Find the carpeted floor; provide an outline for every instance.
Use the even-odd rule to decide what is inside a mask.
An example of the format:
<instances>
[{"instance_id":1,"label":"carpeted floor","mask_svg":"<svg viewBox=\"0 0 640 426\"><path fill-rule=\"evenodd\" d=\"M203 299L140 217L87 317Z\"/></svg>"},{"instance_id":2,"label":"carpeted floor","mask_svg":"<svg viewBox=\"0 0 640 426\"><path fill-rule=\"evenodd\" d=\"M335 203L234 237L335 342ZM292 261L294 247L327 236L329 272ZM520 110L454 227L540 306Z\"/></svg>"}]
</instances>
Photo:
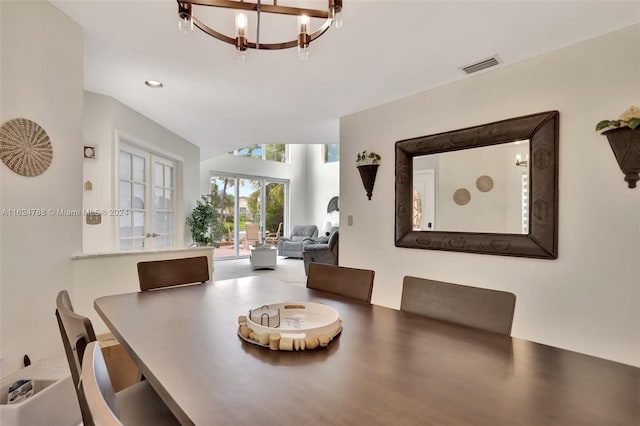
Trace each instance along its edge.
<instances>
[{"instance_id":1,"label":"carpeted floor","mask_svg":"<svg viewBox=\"0 0 640 426\"><path fill-rule=\"evenodd\" d=\"M214 267L213 278L215 281L255 275L258 276L262 275L289 283L304 286L306 285L306 276L304 270L304 264L302 259L288 258L277 256L277 270L258 270L252 271L249 259L214 260Z\"/></svg>"}]
</instances>

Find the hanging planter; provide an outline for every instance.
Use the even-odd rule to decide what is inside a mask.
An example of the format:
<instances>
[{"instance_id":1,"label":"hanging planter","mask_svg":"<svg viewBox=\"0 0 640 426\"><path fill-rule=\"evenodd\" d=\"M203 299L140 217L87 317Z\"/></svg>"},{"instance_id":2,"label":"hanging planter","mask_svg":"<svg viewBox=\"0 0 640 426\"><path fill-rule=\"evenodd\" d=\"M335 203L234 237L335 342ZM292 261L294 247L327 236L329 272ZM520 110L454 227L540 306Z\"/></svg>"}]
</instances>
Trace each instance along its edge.
<instances>
[{"instance_id":1,"label":"hanging planter","mask_svg":"<svg viewBox=\"0 0 640 426\"><path fill-rule=\"evenodd\" d=\"M619 120L603 120L597 124L596 130L600 130L612 128L603 132L608 140L612 150L621 170L625 176L624 180L628 183L628 188L635 188L638 180L640 180L640 108L632 106L621 115Z\"/></svg>"},{"instance_id":2,"label":"hanging planter","mask_svg":"<svg viewBox=\"0 0 640 426\"><path fill-rule=\"evenodd\" d=\"M371 200L372 194L379 165L379 161L381 160L381 156L374 152L368 152L365 150L357 155L356 163L365 189L369 200Z\"/></svg>"},{"instance_id":3,"label":"hanging planter","mask_svg":"<svg viewBox=\"0 0 640 426\"><path fill-rule=\"evenodd\" d=\"M609 143L621 170L625 175L624 179L628 184L628 188L635 188L637 180L640 180L640 129L632 130L634 129L626 128L613 129L602 133L607 136Z\"/></svg>"}]
</instances>

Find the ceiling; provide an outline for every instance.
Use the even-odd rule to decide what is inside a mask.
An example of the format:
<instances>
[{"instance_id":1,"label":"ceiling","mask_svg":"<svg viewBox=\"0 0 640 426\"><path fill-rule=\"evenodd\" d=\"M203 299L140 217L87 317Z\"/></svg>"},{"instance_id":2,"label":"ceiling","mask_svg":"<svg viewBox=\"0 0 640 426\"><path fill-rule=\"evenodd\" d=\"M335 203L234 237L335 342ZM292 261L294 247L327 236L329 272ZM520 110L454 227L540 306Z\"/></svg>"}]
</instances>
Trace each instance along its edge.
<instances>
[{"instance_id":1,"label":"ceiling","mask_svg":"<svg viewBox=\"0 0 640 426\"><path fill-rule=\"evenodd\" d=\"M52 0L54 4L84 28L85 90L111 96L200 147L202 160L254 143L339 143L339 117L465 78L472 78L458 68L498 54L501 64L484 72L511 64L640 22L640 1L580 1L400 1L344 0L344 27L331 30L311 44L309 62L300 62L294 49L275 51L248 51L246 64L236 62L234 48L197 30L187 37L177 31L177 4L174 0L136 1L106 0ZM162 89L148 89L143 82L150 78L165 83ZM321 8L327 1L311 2ZM278 4L293 3L280 0Z\"/></svg>"}]
</instances>

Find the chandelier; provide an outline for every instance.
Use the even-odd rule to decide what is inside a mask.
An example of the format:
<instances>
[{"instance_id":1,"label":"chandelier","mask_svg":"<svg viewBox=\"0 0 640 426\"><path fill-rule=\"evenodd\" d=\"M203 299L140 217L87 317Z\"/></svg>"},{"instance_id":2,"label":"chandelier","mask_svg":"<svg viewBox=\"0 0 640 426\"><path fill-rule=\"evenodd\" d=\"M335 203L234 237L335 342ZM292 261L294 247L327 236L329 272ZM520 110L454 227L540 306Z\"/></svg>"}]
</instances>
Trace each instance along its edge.
<instances>
[{"instance_id":1,"label":"chandelier","mask_svg":"<svg viewBox=\"0 0 640 426\"><path fill-rule=\"evenodd\" d=\"M276 50L297 47L299 56L303 60L308 59L308 49L311 42L321 36L332 26L339 28L342 24L341 12L342 8L342 0L328 0L328 8L321 9L304 8L278 5L276 0L271 4L264 4L259 0L255 3L241 0L177 0L179 20L178 25L179 31L185 34L193 32L195 26L212 37L235 46L241 58L244 58L244 53L247 49L266 50ZM264 43L260 43L261 27L261 13L297 16L297 27L292 27L292 34L297 34L297 37L287 41ZM235 17L235 36L229 36L208 26L194 15L194 6L208 6L236 10ZM255 41L249 41L248 36L248 12L254 12L256 16L255 31ZM311 18L323 19L324 23L313 32L311 28Z\"/></svg>"}]
</instances>

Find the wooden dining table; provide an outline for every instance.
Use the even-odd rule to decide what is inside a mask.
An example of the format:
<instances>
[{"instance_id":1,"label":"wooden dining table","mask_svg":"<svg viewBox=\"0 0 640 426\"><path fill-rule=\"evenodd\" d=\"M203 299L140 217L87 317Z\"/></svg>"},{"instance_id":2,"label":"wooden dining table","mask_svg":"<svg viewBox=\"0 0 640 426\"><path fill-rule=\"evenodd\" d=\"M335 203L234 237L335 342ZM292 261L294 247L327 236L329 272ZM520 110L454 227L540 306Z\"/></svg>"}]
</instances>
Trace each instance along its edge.
<instances>
[{"instance_id":1,"label":"wooden dining table","mask_svg":"<svg viewBox=\"0 0 640 426\"><path fill-rule=\"evenodd\" d=\"M142 373L183 425L398 425L638 425L640 421L640 369L631 366L520 339L461 326L261 277L247 277L182 287L101 297L95 300L95 309L141 369ZM342 320L342 332L324 348L295 352L273 350L247 342L238 336L238 317L261 305L295 301L324 303L336 309Z\"/></svg>"}]
</instances>

